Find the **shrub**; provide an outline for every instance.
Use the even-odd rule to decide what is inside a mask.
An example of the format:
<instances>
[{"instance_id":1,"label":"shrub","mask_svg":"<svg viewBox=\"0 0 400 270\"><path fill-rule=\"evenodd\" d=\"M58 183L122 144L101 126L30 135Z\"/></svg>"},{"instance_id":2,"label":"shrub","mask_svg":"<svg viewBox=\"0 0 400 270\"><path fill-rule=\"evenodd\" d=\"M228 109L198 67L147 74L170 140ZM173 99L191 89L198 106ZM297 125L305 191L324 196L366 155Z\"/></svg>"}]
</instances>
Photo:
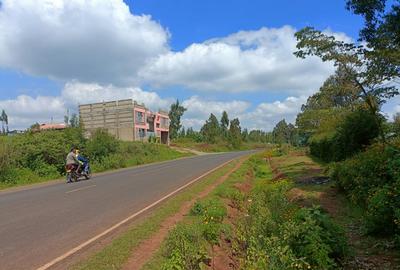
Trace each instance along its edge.
<instances>
[{"instance_id":1,"label":"shrub","mask_svg":"<svg viewBox=\"0 0 400 270\"><path fill-rule=\"evenodd\" d=\"M215 198L203 200L201 201L197 201L191 209L190 213L194 216L198 216L200 218L199 223L201 224L202 234L205 239L210 243L214 243L214 244L218 243L219 237L223 228L222 224L223 218L227 215L227 211L225 206L220 200Z\"/></svg>"},{"instance_id":2,"label":"shrub","mask_svg":"<svg viewBox=\"0 0 400 270\"><path fill-rule=\"evenodd\" d=\"M206 244L203 239L203 232L201 224L197 223L191 224L179 224L170 232L166 241L164 253L168 259L162 267L162 269L168 270L173 269L189 269L198 270L202 269L201 267L208 258L206 248Z\"/></svg>"},{"instance_id":3,"label":"shrub","mask_svg":"<svg viewBox=\"0 0 400 270\"><path fill-rule=\"evenodd\" d=\"M379 135L379 122L383 122L383 119L377 119L375 115L364 109L359 109L348 114L345 118L343 122L339 124L334 134L330 134L321 138L312 138L310 141L310 152L313 156L317 157L326 162L337 161L343 160L352 156L372 143L375 138Z\"/></svg>"},{"instance_id":4,"label":"shrub","mask_svg":"<svg viewBox=\"0 0 400 270\"><path fill-rule=\"evenodd\" d=\"M281 181L274 183L265 183L256 187L251 195L252 201L248 210L249 216L241 221L236 232L237 238L236 247L242 255L245 269L336 269L336 264L335 260L344 256L347 250L346 239L342 229L333 223L329 217L318 208L309 208L299 209L288 201L286 194L291 187L291 182Z\"/></svg>"},{"instance_id":5,"label":"shrub","mask_svg":"<svg viewBox=\"0 0 400 270\"><path fill-rule=\"evenodd\" d=\"M99 129L95 131L95 132L87 143L86 148L87 153L92 159L96 161L100 161L108 156L117 152L119 148L119 142L116 138L109 134L106 130Z\"/></svg>"},{"instance_id":6,"label":"shrub","mask_svg":"<svg viewBox=\"0 0 400 270\"><path fill-rule=\"evenodd\" d=\"M398 221L397 211L400 207L400 170L400 151L399 142L395 142L390 146L385 146L381 144L374 144L365 151L356 155L352 158L334 165L331 169L331 178L336 181L338 187L342 189L352 201L360 205L365 209L364 222L367 232L392 235L400 233Z\"/></svg>"}]
</instances>

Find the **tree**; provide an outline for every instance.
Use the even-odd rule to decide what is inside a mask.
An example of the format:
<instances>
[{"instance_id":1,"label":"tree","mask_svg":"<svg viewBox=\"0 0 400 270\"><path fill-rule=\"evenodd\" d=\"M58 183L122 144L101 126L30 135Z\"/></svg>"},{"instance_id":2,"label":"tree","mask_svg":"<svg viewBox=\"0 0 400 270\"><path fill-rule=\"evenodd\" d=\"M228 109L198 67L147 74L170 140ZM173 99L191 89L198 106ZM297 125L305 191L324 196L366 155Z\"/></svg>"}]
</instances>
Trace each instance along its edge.
<instances>
[{"instance_id":1,"label":"tree","mask_svg":"<svg viewBox=\"0 0 400 270\"><path fill-rule=\"evenodd\" d=\"M244 128L242 132L242 141L248 142L246 141L248 141L249 133L247 128Z\"/></svg>"},{"instance_id":2,"label":"tree","mask_svg":"<svg viewBox=\"0 0 400 270\"><path fill-rule=\"evenodd\" d=\"M186 135L185 127L182 127L180 131L179 132L179 136L180 138L184 138Z\"/></svg>"},{"instance_id":3,"label":"tree","mask_svg":"<svg viewBox=\"0 0 400 270\"><path fill-rule=\"evenodd\" d=\"M242 140L240 122L238 118L236 118L232 120L231 119L230 124L228 136L230 145L234 148L236 149L239 148L242 142Z\"/></svg>"},{"instance_id":4,"label":"tree","mask_svg":"<svg viewBox=\"0 0 400 270\"><path fill-rule=\"evenodd\" d=\"M400 2L393 1L390 8L387 5L387 1L383 0L347 0L347 9L354 13L364 17L365 25L360 32L360 41L366 42L369 49L368 52L368 58L378 62L385 63L387 69L394 71L399 77L400 71Z\"/></svg>"},{"instance_id":5,"label":"tree","mask_svg":"<svg viewBox=\"0 0 400 270\"><path fill-rule=\"evenodd\" d=\"M226 137L229 124L229 120L228 115L226 111L223 111L220 122L221 128L223 134L221 134L225 137Z\"/></svg>"},{"instance_id":6,"label":"tree","mask_svg":"<svg viewBox=\"0 0 400 270\"><path fill-rule=\"evenodd\" d=\"M375 120L380 132L382 141L385 141L385 135L380 121L381 117L380 112L381 105L388 99L398 94L397 88L392 84L387 84L399 75L393 67L369 54L369 49L361 45L358 46L352 43L347 43L337 40L334 36L329 36L311 27L306 27L295 34L298 42L297 47L298 51L294 53L297 57L304 58L310 55L314 55L319 57L324 61L331 61L344 72L348 82L355 86L361 97L368 107L372 115L375 115Z\"/></svg>"},{"instance_id":7,"label":"tree","mask_svg":"<svg viewBox=\"0 0 400 270\"><path fill-rule=\"evenodd\" d=\"M178 133L182 126L181 123L181 118L184 113L187 109L182 106L179 102L179 100L175 100L177 101L171 105L169 113L170 123L169 132L170 130L170 139L174 139L178 137Z\"/></svg>"},{"instance_id":8,"label":"tree","mask_svg":"<svg viewBox=\"0 0 400 270\"><path fill-rule=\"evenodd\" d=\"M296 119L296 124L302 137L306 139L317 134L334 132L338 123L343 119L345 115L354 110L364 103L360 97L361 93L359 88L355 85L349 77L349 74L339 65L334 75L330 76L322 85L318 92L308 98L306 104L302 105L301 110Z\"/></svg>"},{"instance_id":9,"label":"tree","mask_svg":"<svg viewBox=\"0 0 400 270\"><path fill-rule=\"evenodd\" d=\"M216 143L218 136L219 138L220 132L220 128L219 123L215 115L211 113L209 118L206 122L201 129L200 133L201 133L206 142L211 143Z\"/></svg>"},{"instance_id":10,"label":"tree","mask_svg":"<svg viewBox=\"0 0 400 270\"><path fill-rule=\"evenodd\" d=\"M2 121L2 133L4 134L8 133L8 116L3 108L0 118L1 123Z\"/></svg>"},{"instance_id":11,"label":"tree","mask_svg":"<svg viewBox=\"0 0 400 270\"><path fill-rule=\"evenodd\" d=\"M69 122L70 126L74 128L79 127L79 119L76 113L74 113L71 115L71 119L70 117Z\"/></svg>"},{"instance_id":12,"label":"tree","mask_svg":"<svg viewBox=\"0 0 400 270\"><path fill-rule=\"evenodd\" d=\"M283 143L287 143L289 142L289 138L290 136L288 126L285 120L285 118L277 123L273 130L274 143L283 144Z\"/></svg>"}]
</instances>

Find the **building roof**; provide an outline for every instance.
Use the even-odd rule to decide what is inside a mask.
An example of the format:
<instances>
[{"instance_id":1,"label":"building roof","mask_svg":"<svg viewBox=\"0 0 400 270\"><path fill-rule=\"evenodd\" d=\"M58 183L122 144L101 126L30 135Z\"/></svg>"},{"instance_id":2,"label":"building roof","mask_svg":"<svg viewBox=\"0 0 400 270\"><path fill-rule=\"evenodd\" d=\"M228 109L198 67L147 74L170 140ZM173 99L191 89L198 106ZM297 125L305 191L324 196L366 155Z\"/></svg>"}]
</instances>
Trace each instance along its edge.
<instances>
[{"instance_id":1,"label":"building roof","mask_svg":"<svg viewBox=\"0 0 400 270\"><path fill-rule=\"evenodd\" d=\"M39 130L44 130L57 129L55 130L63 129L67 128L67 125L64 123L54 124L44 123L39 126Z\"/></svg>"}]
</instances>

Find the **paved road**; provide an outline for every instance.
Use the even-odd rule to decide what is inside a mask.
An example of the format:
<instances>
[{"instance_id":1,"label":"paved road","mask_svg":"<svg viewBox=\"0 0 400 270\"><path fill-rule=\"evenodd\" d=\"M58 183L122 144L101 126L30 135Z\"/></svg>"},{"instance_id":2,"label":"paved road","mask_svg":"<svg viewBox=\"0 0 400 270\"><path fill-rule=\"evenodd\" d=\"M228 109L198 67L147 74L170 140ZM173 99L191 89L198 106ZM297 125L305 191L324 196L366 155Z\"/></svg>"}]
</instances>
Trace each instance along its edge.
<instances>
[{"instance_id":1,"label":"paved road","mask_svg":"<svg viewBox=\"0 0 400 270\"><path fill-rule=\"evenodd\" d=\"M125 170L95 177L91 180L70 184L60 183L12 192L0 192L0 270L35 269L47 263L82 243L101 233L129 216L208 171L229 160L250 153L248 152L232 152L234 153L214 154L194 157Z\"/></svg>"}]
</instances>

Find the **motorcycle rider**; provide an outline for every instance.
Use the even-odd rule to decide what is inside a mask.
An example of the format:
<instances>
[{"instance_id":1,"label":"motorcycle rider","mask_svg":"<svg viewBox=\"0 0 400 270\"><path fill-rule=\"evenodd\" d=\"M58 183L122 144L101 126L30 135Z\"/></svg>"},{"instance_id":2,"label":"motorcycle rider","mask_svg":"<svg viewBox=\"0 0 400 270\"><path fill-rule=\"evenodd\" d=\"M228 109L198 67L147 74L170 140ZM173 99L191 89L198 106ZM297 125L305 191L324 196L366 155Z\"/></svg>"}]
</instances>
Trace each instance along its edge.
<instances>
[{"instance_id":1,"label":"motorcycle rider","mask_svg":"<svg viewBox=\"0 0 400 270\"><path fill-rule=\"evenodd\" d=\"M79 162L76 155L76 147L72 147L70 152L68 154L66 158L66 169L69 170L78 170L79 166ZM69 182L73 182L70 180L66 181Z\"/></svg>"}]
</instances>

